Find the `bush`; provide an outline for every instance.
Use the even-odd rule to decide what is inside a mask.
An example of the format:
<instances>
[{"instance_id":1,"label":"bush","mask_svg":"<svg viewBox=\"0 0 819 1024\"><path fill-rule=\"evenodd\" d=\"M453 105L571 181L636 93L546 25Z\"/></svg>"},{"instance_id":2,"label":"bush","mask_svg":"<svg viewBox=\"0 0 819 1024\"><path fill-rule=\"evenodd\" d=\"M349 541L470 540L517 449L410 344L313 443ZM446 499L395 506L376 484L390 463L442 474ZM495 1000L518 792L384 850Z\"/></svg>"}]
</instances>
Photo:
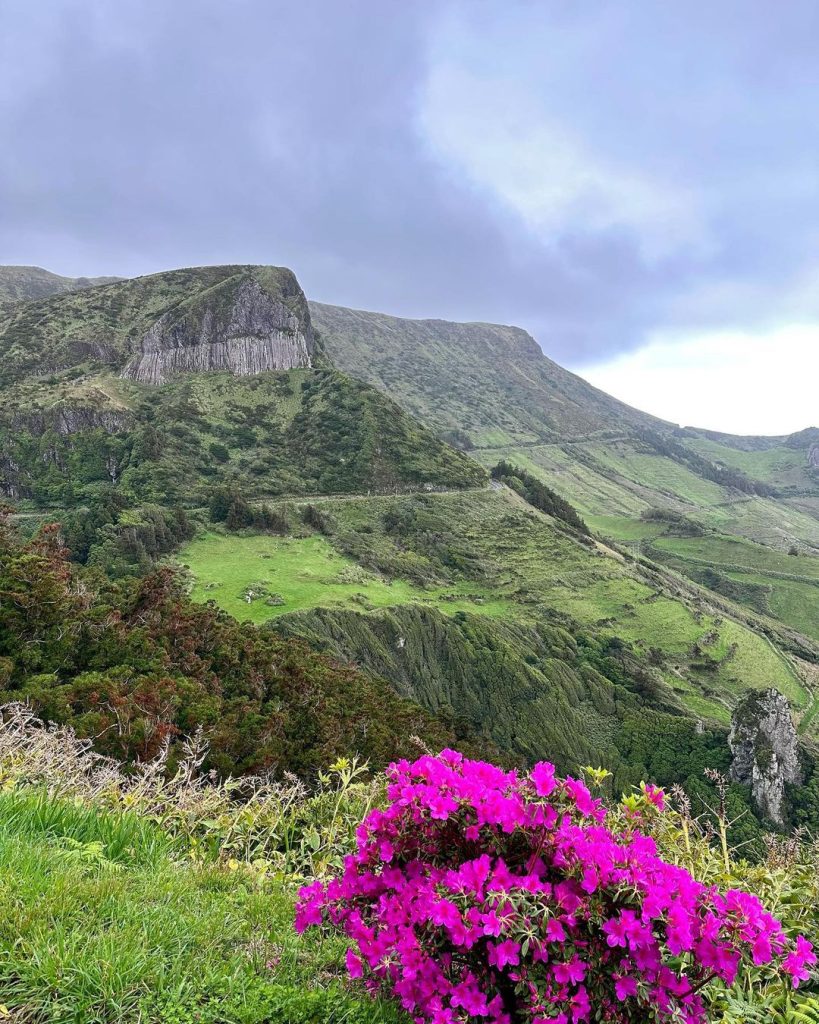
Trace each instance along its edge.
<instances>
[{"instance_id":1,"label":"bush","mask_svg":"<svg viewBox=\"0 0 819 1024\"><path fill-rule=\"evenodd\" d=\"M649 785L626 805L626 813L612 818L579 780L556 778L553 766L543 761L524 776L448 751L390 767L387 808L372 810L358 832L357 852L346 859L344 870L326 883L319 879L301 890L296 920L298 931L326 922L354 942L346 957L351 976L365 976L371 988L384 986L418 1021L445 1024L476 1018L495 1024L563 1022L677 1020L695 1024L707 1020L702 991L715 978L732 985L741 964L773 965L798 984L816 958L806 938L788 939L779 921L765 911L757 897L733 888L724 892L696 881L686 869L660 859L654 839L635 827L663 807L663 792Z\"/></svg>"}]
</instances>

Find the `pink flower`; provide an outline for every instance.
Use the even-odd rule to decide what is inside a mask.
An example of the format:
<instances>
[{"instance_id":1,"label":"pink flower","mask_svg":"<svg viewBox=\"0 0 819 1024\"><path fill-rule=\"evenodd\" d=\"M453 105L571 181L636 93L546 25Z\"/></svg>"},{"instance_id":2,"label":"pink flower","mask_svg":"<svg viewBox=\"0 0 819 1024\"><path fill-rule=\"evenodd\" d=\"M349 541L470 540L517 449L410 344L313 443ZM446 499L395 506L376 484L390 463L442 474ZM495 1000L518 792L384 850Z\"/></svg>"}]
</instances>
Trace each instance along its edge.
<instances>
[{"instance_id":1,"label":"pink flower","mask_svg":"<svg viewBox=\"0 0 819 1024\"><path fill-rule=\"evenodd\" d=\"M638 990L636 980L628 976L619 976L615 975L615 991L617 1000L624 1001L628 998L636 995Z\"/></svg>"},{"instance_id":2,"label":"pink flower","mask_svg":"<svg viewBox=\"0 0 819 1024\"><path fill-rule=\"evenodd\" d=\"M346 954L346 968L351 978L355 979L363 977L363 966L359 957L349 948Z\"/></svg>"},{"instance_id":3,"label":"pink flower","mask_svg":"<svg viewBox=\"0 0 819 1024\"><path fill-rule=\"evenodd\" d=\"M512 940L507 940L497 944L489 942L488 947L488 960L491 965L501 969L508 965L517 965L520 961L520 945Z\"/></svg>"},{"instance_id":4,"label":"pink flower","mask_svg":"<svg viewBox=\"0 0 819 1024\"><path fill-rule=\"evenodd\" d=\"M622 833L608 823L605 809L577 779L559 779L546 761L524 776L447 751L389 766L386 805L372 810L356 832L356 849L332 878L305 886L299 893L295 921L298 931L317 925L343 933L353 945L345 956L350 976L365 977L372 989L386 988L418 1024L462 1024L468 1018L487 1024L511 1024L511 1016L538 1024L582 1024L590 1019L592 1004L609 1024L622 1024L643 1015L663 1023L706 1024L705 1004L696 989L715 974L730 986L743 963L771 963L790 975L794 985L808 978L817 957L807 939L789 940L779 923L751 893L704 886L682 868L661 860L654 840L632 826ZM645 797L662 813L662 791L645 785Z\"/></svg>"},{"instance_id":5,"label":"pink flower","mask_svg":"<svg viewBox=\"0 0 819 1024\"><path fill-rule=\"evenodd\" d=\"M784 960L782 966L783 971L791 976L793 988L798 987L799 982L808 980L810 976L807 965L816 965L817 957L810 942L802 936L797 936L795 950L787 955Z\"/></svg>"},{"instance_id":6,"label":"pink flower","mask_svg":"<svg viewBox=\"0 0 819 1024\"><path fill-rule=\"evenodd\" d=\"M542 797L549 797L556 787L555 770L554 765L548 762L538 762L530 772L530 778L535 788L536 793Z\"/></svg>"}]
</instances>

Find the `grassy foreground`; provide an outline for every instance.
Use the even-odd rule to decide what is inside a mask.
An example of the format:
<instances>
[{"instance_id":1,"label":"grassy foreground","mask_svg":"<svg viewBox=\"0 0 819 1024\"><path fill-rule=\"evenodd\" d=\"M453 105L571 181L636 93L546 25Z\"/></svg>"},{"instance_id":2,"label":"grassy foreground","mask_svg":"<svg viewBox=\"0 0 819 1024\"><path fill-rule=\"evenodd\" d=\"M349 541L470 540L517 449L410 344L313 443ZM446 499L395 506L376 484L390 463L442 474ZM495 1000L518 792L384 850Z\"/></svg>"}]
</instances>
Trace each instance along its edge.
<instances>
[{"instance_id":1,"label":"grassy foreground","mask_svg":"<svg viewBox=\"0 0 819 1024\"><path fill-rule=\"evenodd\" d=\"M292 928L295 881L266 879L262 886L251 871L235 863L195 863L157 827L132 814L105 811L33 790L0 794L0 1001L14 1020L70 1024L110 1024L139 1021L145 1024L314 1024L386 1024L402 1019L392 1008L349 993L341 983L345 942L297 938Z\"/></svg>"}]
</instances>

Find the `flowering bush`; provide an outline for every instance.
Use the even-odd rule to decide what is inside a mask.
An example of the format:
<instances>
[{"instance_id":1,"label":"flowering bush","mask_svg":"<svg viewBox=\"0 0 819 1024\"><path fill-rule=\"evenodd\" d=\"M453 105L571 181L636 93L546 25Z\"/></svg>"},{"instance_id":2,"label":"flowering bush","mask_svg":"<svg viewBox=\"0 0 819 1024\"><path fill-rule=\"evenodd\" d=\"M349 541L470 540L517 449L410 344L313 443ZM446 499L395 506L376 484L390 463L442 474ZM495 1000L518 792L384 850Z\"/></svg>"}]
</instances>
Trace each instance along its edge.
<instances>
[{"instance_id":1,"label":"flowering bush","mask_svg":"<svg viewBox=\"0 0 819 1024\"><path fill-rule=\"evenodd\" d=\"M389 767L386 809L373 809L357 831L357 851L347 857L343 871L328 882L318 880L300 890L296 929L327 923L346 934L354 944L347 954L347 971L375 988L385 986L420 1023L445 1024L478 1019L489 1024L566 1024L585 1021L681 1021L693 1024L706 1020L701 991L714 978L731 985L742 962L773 963L798 985L816 959L810 943L800 935L793 943L756 897L735 889L724 892L696 881L685 869L660 859L653 839L635 827L644 815L663 805L663 792L644 786L639 802L630 804L631 825L611 818L580 780L556 777L553 765L540 762L525 776L447 751Z\"/></svg>"}]
</instances>

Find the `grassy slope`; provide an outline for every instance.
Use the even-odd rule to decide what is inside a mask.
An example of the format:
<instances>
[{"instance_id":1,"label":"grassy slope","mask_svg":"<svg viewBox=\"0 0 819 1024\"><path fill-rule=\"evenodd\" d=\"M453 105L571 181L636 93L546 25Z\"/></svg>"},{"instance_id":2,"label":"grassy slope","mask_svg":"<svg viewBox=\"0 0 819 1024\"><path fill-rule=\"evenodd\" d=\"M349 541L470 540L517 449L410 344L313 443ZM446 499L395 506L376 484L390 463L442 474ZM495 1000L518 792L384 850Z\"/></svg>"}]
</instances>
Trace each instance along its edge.
<instances>
[{"instance_id":1,"label":"grassy slope","mask_svg":"<svg viewBox=\"0 0 819 1024\"><path fill-rule=\"evenodd\" d=\"M520 328L489 324L461 324L438 320L411 320L310 302L311 315L331 359L340 368L383 389L411 413L444 435L452 430L468 437L475 446L486 446L616 429L623 426L657 426L661 421L625 406L544 357L535 340Z\"/></svg>"},{"instance_id":2,"label":"grassy slope","mask_svg":"<svg viewBox=\"0 0 819 1024\"><path fill-rule=\"evenodd\" d=\"M707 480L665 456L645 453L642 443L624 440L607 445L593 444L534 446L483 450L474 454L489 468L501 457L520 464L574 502L590 526L603 536L628 545L654 540L667 531L664 525L640 519L641 514L652 508L673 510L703 525L707 536L678 539L666 538L653 544L650 553L700 582L707 582L695 566L730 567L730 574L740 572L740 582L757 583L758 567L777 573L767 580L772 594L762 610L754 599L749 606L765 611L791 627L815 639L819 636L819 592L784 578L792 574L814 577L819 573L819 520L797 508L790 500L748 495ZM801 551L798 559L785 554L793 544ZM804 461L804 451L797 454Z\"/></svg>"},{"instance_id":3,"label":"grassy slope","mask_svg":"<svg viewBox=\"0 0 819 1024\"><path fill-rule=\"evenodd\" d=\"M402 579L392 579L361 569L354 561L339 554L325 538L315 534L300 538L276 538L264 535L229 535L209 531L185 546L178 557L191 572L195 580L192 595L195 600L215 599L220 606L237 618L261 623L286 613L323 606L365 609L380 608L409 603L442 608L449 612L470 611L496 616L502 614L509 603L494 599L482 588L464 583L423 589ZM282 604L270 603L271 596L282 598Z\"/></svg>"},{"instance_id":4,"label":"grassy slope","mask_svg":"<svg viewBox=\"0 0 819 1024\"><path fill-rule=\"evenodd\" d=\"M393 1009L345 991L341 984L344 942L297 938L291 926L296 883L278 880L258 889L249 872L192 863L155 827L136 817L103 812L30 794L5 792L0 797L0 999L17 1018L48 1024L384 1024L400 1020Z\"/></svg>"},{"instance_id":5,"label":"grassy slope","mask_svg":"<svg viewBox=\"0 0 819 1024\"><path fill-rule=\"evenodd\" d=\"M613 400L548 360L528 335L514 328L483 324L457 324L433 320L411 320L311 303L311 310L328 352L339 366L374 383L424 422L472 449L472 454L488 468L503 457L527 469L576 505L586 518L605 526L607 535L629 542L642 534L638 516L649 508L672 508L724 534L731 534L786 551L792 544L819 557L819 479L809 466L809 451L819 436L815 430L781 438L737 438L698 431L679 432L674 441L719 467L737 470L777 491L775 497L756 497L709 479L682 459L654 452L635 433L645 427L668 435L669 427ZM804 630L819 609L807 592L807 612L799 613L797 595L780 585L768 609L792 627Z\"/></svg>"},{"instance_id":6,"label":"grassy slope","mask_svg":"<svg viewBox=\"0 0 819 1024\"><path fill-rule=\"evenodd\" d=\"M655 647L663 652L666 683L696 712L725 722L737 694L745 688L776 685L800 708L810 699L786 660L762 637L710 607L702 592L680 586L672 596L673 582L624 562L617 554L584 546L557 528L553 521L526 506L506 489L408 498L375 498L323 503L335 523L329 542L362 562L367 570L398 581L389 586L374 584L372 605L435 604L438 592L453 593L453 585L474 587L493 597L484 610L504 621L535 626L551 607L570 614L583 627L628 640L644 653ZM224 567L217 566L218 552L205 538L183 551L182 559L193 566L198 582L196 594L228 607L244 586L259 581L258 547L267 545L274 557L263 562L285 604L283 610L327 603L311 574L339 567L341 562L314 564L315 551L326 553L325 541L278 543L248 536L229 542L243 570L227 584ZM420 504L423 519L421 529L385 530L385 516ZM460 568L448 570L437 549L424 546L435 536L447 536L447 549L460 552ZM425 578L437 586L431 593L408 585L406 580ZM711 666L703 670L694 644L699 644ZM441 602L440 610L460 611L458 603ZM295 546L300 545L308 560L297 561ZM223 583L206 591L209 582Z\"/></svg>"}]
</instances>

